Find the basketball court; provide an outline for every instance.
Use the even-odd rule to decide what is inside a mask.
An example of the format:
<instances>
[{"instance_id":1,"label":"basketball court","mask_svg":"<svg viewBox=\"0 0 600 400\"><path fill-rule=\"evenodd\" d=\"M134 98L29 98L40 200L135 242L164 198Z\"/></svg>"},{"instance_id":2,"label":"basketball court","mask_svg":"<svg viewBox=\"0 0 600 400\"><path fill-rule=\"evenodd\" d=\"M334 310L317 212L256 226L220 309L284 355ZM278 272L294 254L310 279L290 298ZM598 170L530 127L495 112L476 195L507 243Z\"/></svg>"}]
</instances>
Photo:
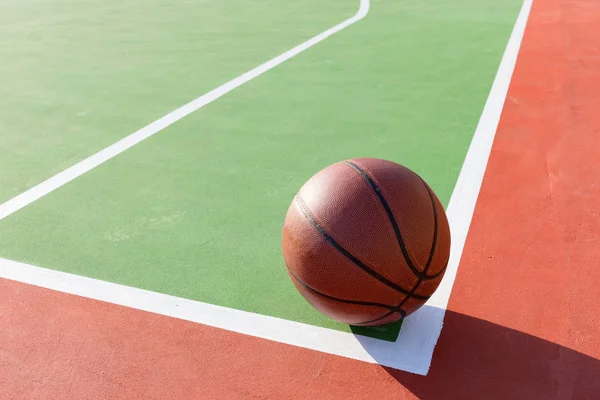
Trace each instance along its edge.
<instances>
[{"instance_id":1,"label":"basketball court","mask_svg":"<svg viewBox=\"0 0 600 400\"><path fill-rule=\"evenodd\" d=\"M343 0L282 2L125 0L119 1L7 0L0 9L0 161L0 399L134 399L425 398L595 399L600 397L599 239L600 118L597 114L600 83L600 4L590 0L421 1ZM435 191L446 210L452 234L451 256L442 284L423 307L400 323L371 328L342 325L320 314L297 292L286 271L281 252L281 230L286 210L301 185L317 171L333 163L355 157L378 157L401 163L418 173Z\"/></svg>"}]
</instances>

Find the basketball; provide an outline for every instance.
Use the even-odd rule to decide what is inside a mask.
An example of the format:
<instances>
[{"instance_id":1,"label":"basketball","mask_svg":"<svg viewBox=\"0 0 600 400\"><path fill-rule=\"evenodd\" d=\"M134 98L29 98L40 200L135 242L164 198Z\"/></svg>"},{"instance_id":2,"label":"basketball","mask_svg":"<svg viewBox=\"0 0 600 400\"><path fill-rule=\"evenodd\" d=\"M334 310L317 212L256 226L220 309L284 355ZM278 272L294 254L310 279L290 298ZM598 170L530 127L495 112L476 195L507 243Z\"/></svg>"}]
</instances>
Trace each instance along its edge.
<instances>
[{"instance_id":1,"label":"basketball","mask_svg":"<svg viewBox=\"0 0 600 400\"><path fill-rule=\"evenodd\" d=\"M320 171L303 185L291 203L285 219L282 237L282 249L289 276L298 290L309 303L322 313L342 323L367 326L381 325L397 321L414 312L427 301L437 288L444 275L450 253L450 229L444 209L431 188L415 173L402 165L382 159L360 158L336 163Z\"/></svg>"}]
</instances>

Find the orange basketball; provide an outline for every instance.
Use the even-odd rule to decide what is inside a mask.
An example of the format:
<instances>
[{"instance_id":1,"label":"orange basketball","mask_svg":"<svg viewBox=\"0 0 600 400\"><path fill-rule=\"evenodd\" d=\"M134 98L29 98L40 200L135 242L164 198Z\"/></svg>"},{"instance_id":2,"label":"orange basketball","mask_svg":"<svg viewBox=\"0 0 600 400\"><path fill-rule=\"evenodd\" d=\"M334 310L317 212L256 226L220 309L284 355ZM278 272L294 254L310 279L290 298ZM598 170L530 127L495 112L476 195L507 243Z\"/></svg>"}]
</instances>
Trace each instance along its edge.
<instances>
[{"instance_id":1,"label":"orange basketball","mask_svg":"<svg viewBox=\"0 0 600 400\"><path fill-rule=\"evenodd\" d=\"M324 314L340 322L355 325L380 325L396 321L417 310L434 293L442 278L449 258L450 244L450 230L444 209L430 187L415 173L401 165L381 159L361 158L333 164L314 175L300 190L292 202L284 223L282 243L284 259L290 276L296 287L309 303Z\"/></svg>"}]
</instances>

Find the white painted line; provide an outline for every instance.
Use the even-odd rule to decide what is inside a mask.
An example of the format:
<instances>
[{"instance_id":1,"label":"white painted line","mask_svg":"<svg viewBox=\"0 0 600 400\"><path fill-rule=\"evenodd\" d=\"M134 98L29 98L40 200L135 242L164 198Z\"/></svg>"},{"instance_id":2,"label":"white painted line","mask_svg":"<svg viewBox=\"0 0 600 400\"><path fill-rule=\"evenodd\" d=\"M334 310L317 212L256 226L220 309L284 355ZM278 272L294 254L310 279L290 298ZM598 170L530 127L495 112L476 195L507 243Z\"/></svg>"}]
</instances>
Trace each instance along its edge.
<instances>
[{"instance_id":1,"label":"white painted line","mask_svg":"<svg viewBox=\"0 0 600 400\"><path fill-rule=\"evenodd\" d=\"M297 322L219 306L80 276L0 258L0 277L66 293L194 322L252 336L350 358L384 365L424 375L427 371L427 364L423 362L423 355L419 350L423 332L411 325L402 328L399 340L393 343ZM433 314L443 312L439 309L432 309Z\"/></svg>"},{"instance_id":2,"label":"white painted line","mask_svg":"<svg viewBox=\"0 0 600 400\"><path fill-rule=\"evenodd\" d=\"M389 342L272 317L227 308L130 287L42 268L0 258L0 277L107 302L199 323L270 340L382 365L426 376L429 369L434 348L441 331L445 312L454 281L497 128L533 0L525 0L517 20L461 171L447 211L453 238L450 260L444 279L439 288L425 306L406 319L396 342ZM362 16L368 11L368 1Z\"/></svg>"},{"instance_id":3,"label":"white painted line","mask_svg":"<svg viewBox=\"0 0 600 400\"><path fill-rule=\"evenodd\" d=\"M164 116L104 149L44 181L0 205L0 220L1 220L98 166L162 130L188 115L196 111L238 87L272 69L327 38L364 18L368 13L370 6L370 0L360 0L360 6L358 12L352 17L272 59L201 96Z\"/></svg>"},{"instance_id":4,"label":"white painted line","mask_svg":"<svg viewBox=\"0 0 600 400\"><path fill-rule=\"evenodd\" d=\"M511 35L468 151L447 209L447 214L451 230L452 238L451 252L448 266L444 277L439 287L426 304L427 307L420 310L407 319L402 329L408 328L413 329L421 334L427 333L427 339L423 344L423 348L417 350L429 355L426 365L422 365L422 369L427 372L429 368L435 345L439 338L443 324L443 320L453 286L482 183L495 136L509 88L532 5L533 0L525 0L523 4Z\"/></svg>"}]
</instances>

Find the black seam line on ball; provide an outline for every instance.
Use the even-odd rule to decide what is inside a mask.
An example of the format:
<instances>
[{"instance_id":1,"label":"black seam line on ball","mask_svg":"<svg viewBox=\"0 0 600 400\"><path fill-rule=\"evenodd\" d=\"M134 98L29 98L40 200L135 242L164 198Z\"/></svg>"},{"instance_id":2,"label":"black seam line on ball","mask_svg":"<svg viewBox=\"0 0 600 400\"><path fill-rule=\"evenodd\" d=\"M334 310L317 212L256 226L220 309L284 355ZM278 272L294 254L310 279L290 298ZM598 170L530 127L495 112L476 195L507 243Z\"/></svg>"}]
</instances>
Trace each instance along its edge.
<instances>
[{"instance_id":1,"label":"black seam line on ball","mask_svg":"<svg viewBox=\"0 0 600 400\"><path fill-rule=\"evenodd\" d=\"M415 297L414 293L423 281L422 279L419 279L411 291L411 293L404 298L401 303L394 307L388 312L382 316L377 318L373 320L352 324L355 325L361 325L373 323L385 318L390 315L394 312L400 312L402 321L406 316L406 312L401 308L410 298ZM446 264L436 276L442 273L446 270L447 264Z\"/></svg>"},{"instance_id":2,"label":"black seam line on ball","mask_svg":"<svg viewBox=\"0 0 600 400\"><path fill-rule=\"evenodd\" d=\"M405 297L398 305L393 308L391 312L375 320L362 323L369 323L376 322L377 320L385 318L388 315L396 310L400 310L402 314L402 318L403 320L406 316L406 315L405 311L400 308L411 298L415 297L415 292L422 283L423 279L419 278L412 289L410 294ZM442 273L446 268L447 264L441 269ZM424 271L425 273L427 270L428 266L427 266Z\"/></svg>"},{"instance_id":3,"label":"black seam line on ball","mask_svg":"<svg viewBox=\"0 0 600 400\"><path fill-rule=\"evenodd\" d=\"M360 323L358 325L371 323L376 322L388 316L394 312L398 312L402 315L401 319L404 319L406 317L406 313L401 307L411 298L415 296L414 293L419 286L423 280L419 279L416 283L412 289L410 294L406 296L400 303L392 308L391 311L376 319Z\"/></svg>"},{"instance_id":4,"label":"black seam line on ball","mask_svg":"<svg viewBox=\"0 0 600 400\"><path fill-rule=\"evenodd\" d=\"M398 225L388 204L376 183L373 180L364 170L354 163L350 161L346 161L345 163L355 169L369 185L378 198L385 211L394 231L399 246L407 264L416 277L424 276L416 267L410 258Z\"/></svg>"},{"instance_id":5,"label":"black seam line on ball","mask_svg":"<svg viewBox=\"0 0 600 400\"><path fill-rule=\"evenodd\" d=\"M426 189L429 195L431 202L433 211L434 223L434 232L433 236L432 245L428 259L427 263L423 271L424 276L427 277L427 272L431 265L436 246L437 238L438 234L437 215L434 198L430 190L424 180L417 175L417 176L421 181ZM415 292L422 283L425 278L420 276L415 284L411 290L411 293L403 299L404 300L395 307L400 309L410 298L415 296ZM441 271L434 275L430 276L429 280L438 276L445 270L446 266L444 266Z\"/></svg>"},{"instance_id":6,"label":"black seam line on ball","mask_svg":"<svg viewBox=\"0 0 600 400\"><path fill-rule=\"evenodd\" d=\"M296 195L295 200L304 215L313 226L327 241L330 244L343 255L358 267L381 282L403 294L408 295L412 292L403 288L376 272L365 264L334 240L319 224L314 218L310 211L300 196ZM428 300L429 296L414 295L414 297L424 300Z\"/></svg>"},{"instance_id":7,"label":"black seam line on ball","mask_svg":"<svg viewBox=\"0 0 600 400\"><path fill-rule=\"evenodd\" d=\"M414 293L424 280L419 278L411 291L411 293L404 298L401 303L394 307L388 312L382 316L377 318L373 320L352 324L355 325L361 325L373 323L385 318L390 315L394 312L398 312L402 314L401 319L404 319L406 316L406 312L401 308L410 298L415 297L415 293ZM446 264L437 275L441 273L446 269L447 265Z\"/></svg>"},{"instance_id":8,"label":"black seam line on ball","mask_svg":"<svg viewBox=\"0 0 600 400\"><path fill-rule=\"evenodd\" d=\"M378 318L374 320L364 322L355 324L356 325L360 325L372 323L382 319L388 316L394 312L400 312L402 315L401 319L404 319L406 317L406 313L401 307L411 298L416 297L414 293L424 280L419 278L415 285L411 291L411 293L404 298L401 303L391 309L391 311ZM446 264L436 276L443 272L446 268L448 264Z\"/></svg>"},{"instance_id":9,"label":"black seam line on ball","mask_svg":"<svg viewBox=\"0 0 600 400\"><path fill-rule=\"evenodd\" d=\"M430 198L433 212L434 224L434 229L432 245L429 257L426 265L423 271L423 279L429 280L438 277L445 269L445 265L438 273L431 275L427 275L427 272L431 264L435 251L437 242L438 234L438 217L436 207L436 205L433 194L430 189L426 183L421 177L417 175L423 184Z\"/></svg>"},{"instance_id":10,"label":"black seam line on ball","mask_svg":"<svg viewBox=\"0 0 600 400\"><path fill-rule=\"evenodd\" d=\"M385 308L392 311L395 307L385 304L373 302L369 302L354 300L348 300L335 297L328 295L317 290L313 288L304 282L300 279L288 268L288 271L293 278L304 287L311 292L319 296L335 301L344 303L351 304L376 307Z\"/></svg>"},{"instance_id":11,"label":"black seam line on ball","mask_svg":"<svg viewBox=\"0 0 600 400\"><path fill-rule=\"evenodd\" d=\"M400 309L404 313L402 318L406 317L406 313L403 311L401 307L411 298L415 297L415 292L419 286L420 286L423 281L420 277L413 287L409 296L408 294L398 305L393 308L396 309Z\"/></svg>"},{"instance_id":12,"label":"black seam line on ball","mask_svg":"<svg viewBox=\"0 0 600 400\"><path fill-rule=\"evenodd\" d=\"M423 271L423 275L427 278L427 271L430 266L435 252L437 240L438 232L438 224L436 207L434 199L430 190L424 181L419 177L420 180L423 184L429 196L431 202L433 213L434 224L434 228L432 244L429 256L425 267Z\"/></svg>"},{"instance_id":13,"label":"black seam line on ball","mask_svg":"<svg viewBox=\"0 0 600 400\"><path fill-rule=\"evenodd\" d=\"M430 277L425 274L425 273L418 270L412 261L410 257L398 225L390 207L378 186L370 176L361 168L356 164L350 161L345 161L345 163L355 169L369 185L378 198L386 213L394 231L398 243L404 258L407 264L415 276L421 279L425 279L426 280L431 279L436 276Z\"/></svg>"}]
</instances>

